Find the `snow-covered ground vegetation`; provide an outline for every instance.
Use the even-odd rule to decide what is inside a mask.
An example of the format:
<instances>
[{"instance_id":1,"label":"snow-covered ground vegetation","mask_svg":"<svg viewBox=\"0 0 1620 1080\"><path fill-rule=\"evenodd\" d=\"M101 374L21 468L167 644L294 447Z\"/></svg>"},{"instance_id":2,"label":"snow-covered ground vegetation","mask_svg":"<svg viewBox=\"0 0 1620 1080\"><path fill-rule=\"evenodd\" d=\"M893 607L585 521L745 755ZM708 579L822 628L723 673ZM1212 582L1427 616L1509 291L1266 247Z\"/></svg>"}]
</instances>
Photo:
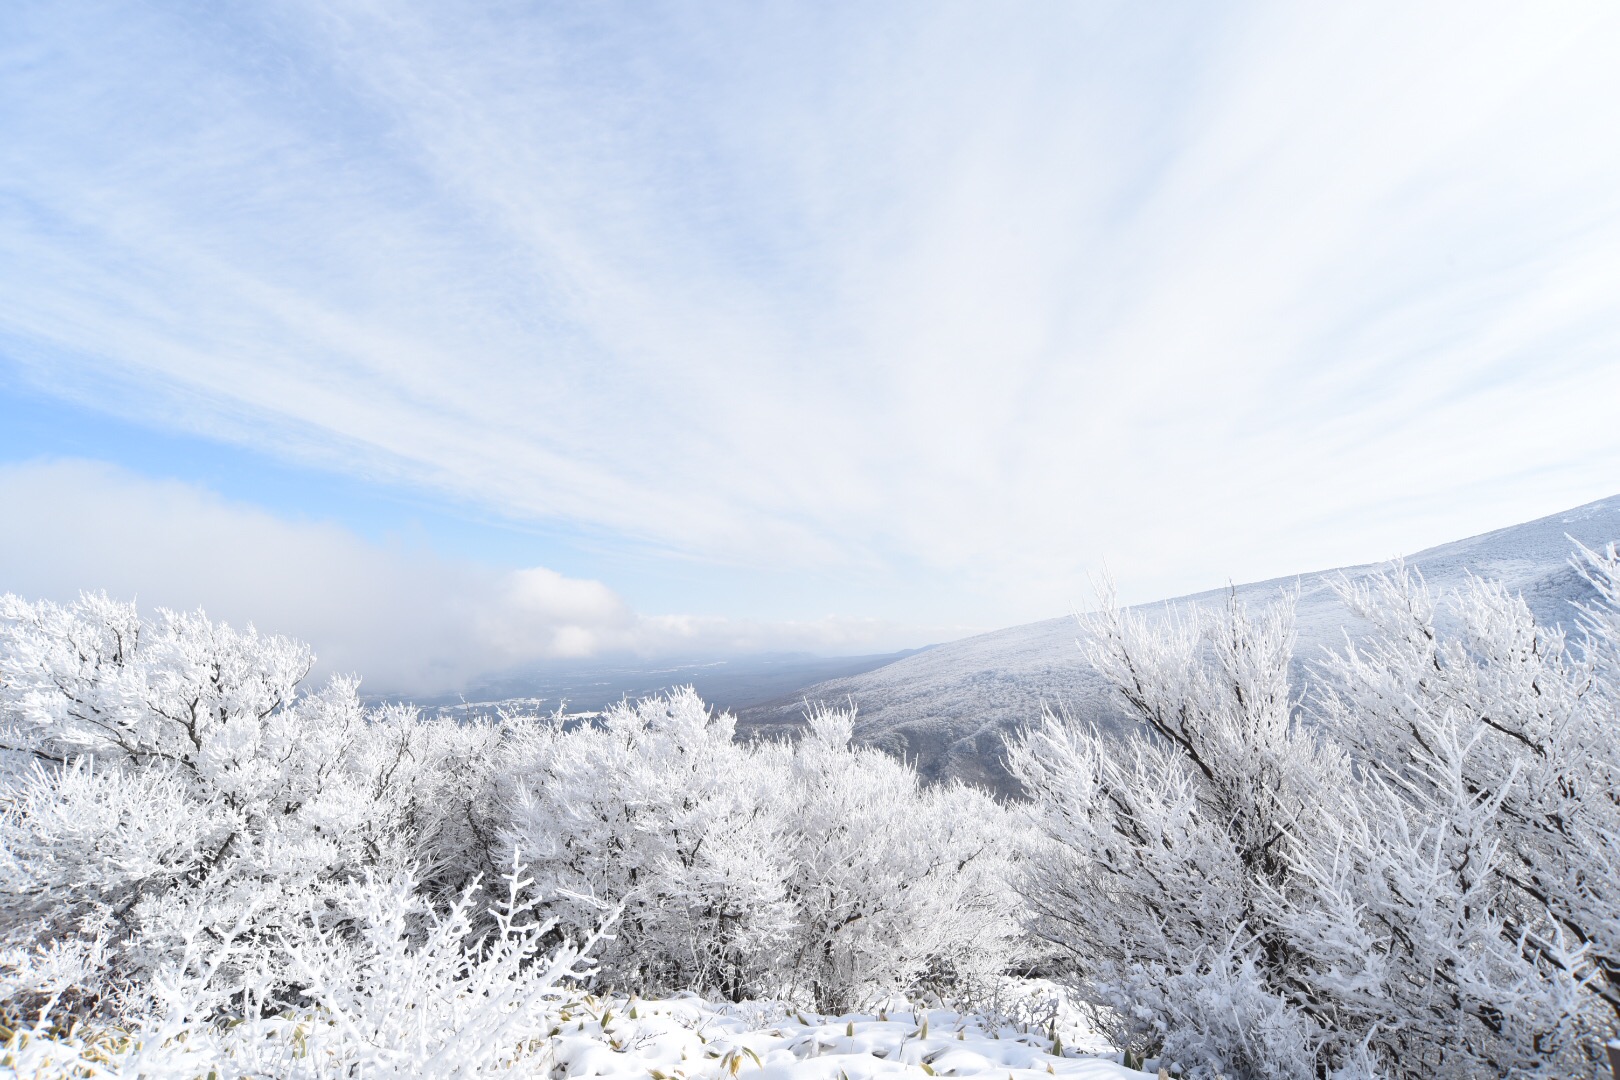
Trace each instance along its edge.
<instances>
[{"instance_id":1,"label":"snow-covered ground vegetation","mask_svg":"<svg viewBox=\"0 0 1620 1080\"><path fill-rule=\"evenodd\" d=\"M71 606L0 599L0 935L0 992L12 1066L67 1060L114 1075L472 1075L545 1072L558 1062L546 1035L578 995L607 989L762 998L838 1013L907 992L984 999L1014 959L1020 936L1007 871L1014 854L1007 810L971 788L921 786L910 766L850 743L850 715L817 710L806 736L794 744L737 744L730 716L713 713L690 691L618 706L587 722L562 716L507 716L494 723L426 719L409 707L362 708L352 678L305 687L313 656L305 645L166 611L144 621L132 606L89 595Z\"/></svg>"},{"instance_id":2,"label":"snow-covered ground vegetation","mask_svg":"<svg viewBox=\"0 0 1620 1080\"><path fill-rule=\"evenodd\" d=\"M366 1014L369 1020L396 1014L405 1018L376 1031L321 1012L276 1015L229 1025L185 1026L155 1020L138 1031L111 1036L34 1039L8 1051L12 1072L26 1076L155 1077L284 1078L506 1076L548 1080L568 1076L629 1080L869 1080L926 1076L1022 1080L1140 1080L1142 1072L1118 1064L1117 1055L1084 1052L1101 1046L1083 1027L1061 1022L1038 1025L993 1014L971 1014L899 1000L877 1004L871 1012L826 1016L773 1003L712 1003L690 993L662 1000L575 992L550 996L543 1017L523 1008L479 1008L483 1024L461 1024L455 1038L423 1038L432 1029L409 1013L383 1013L418 1003L393 997ZM516 1045L518 1052L490 1053L490 1049Z\"/></svg>"},{"instance_id":3,"label":"snow-covered ground vegetation","mask_svg":"<svg viewBox=\"0 0 1620 1080\"><path fill-rule=\"evenodd\" d=\"M1601 1038L1614 1035L1620 972L1620 565L1613 551L1579 556L1598 598L1582 615L1573 638L1537 624L1521 598L1479 579L1441 601L1404 570L1343 586L1345 604L1373 630L1321 659L1308 689L1291 685L1292 611L1287 601L1255 614L1235 602L1221 616L1193 610L1154 624L1131 612L1107 611L1092 628L1091 659L1116 685L1142 728L1125 744L1081 724L1052 718L1012 749L1012 769L1027 787L1044 843L1023 881L1036 932L1072 955L1084 998L1106 1007L1113 1039L1139 1053L1160 1054L1190 1075L1301 1078L1325 1076L1459 1077L1591 1075Z\"/></svg>"},{"instance_id":4,"label":"snow-covered ground vegetation","mask_svg":"<svg viewBox=\"0 0 1620 1080\"><path fill-rule=\"evenodd\" d=\"M734 722L687 689L581 716L512 715L461 722L398 706L364 708L353 678L306 686L313 656L296 642L88 595L73 606L0 599L0 1074L109 1077L618 1076L667 1080L860 1080L881 1075L1118 1076L1142 1066L1192 1080L1589 1076L1620 1011L1620 565L1613 549L1578 556L1592 599L1570 634L1538 622L1519 595L1484 579L1440 597L1406 569L1340 583L1356 632L1299 674L1291 604L1189 608L1176 618L1108 610L1090 624L1089 662L1109 678L1137 721L1131 736L1053 715L1010 747L1010 766L1030 801L1010 806L963 785L923 786L911 764L851 743L852 711L814 708L794 741L738 742ZM1065 981L1068 997L1009 975L1032 964Z\"/></svg>"}]
</instances>

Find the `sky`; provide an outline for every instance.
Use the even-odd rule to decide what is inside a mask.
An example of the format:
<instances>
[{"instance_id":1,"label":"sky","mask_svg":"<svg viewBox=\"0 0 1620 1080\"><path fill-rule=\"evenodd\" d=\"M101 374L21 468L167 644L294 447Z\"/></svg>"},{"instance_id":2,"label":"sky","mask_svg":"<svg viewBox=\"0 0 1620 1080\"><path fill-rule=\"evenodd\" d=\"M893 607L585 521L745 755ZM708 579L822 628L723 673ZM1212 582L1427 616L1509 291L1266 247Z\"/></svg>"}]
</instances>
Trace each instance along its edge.
<instances>
[{"instance_id":1,"label":"sky","mask_svg":"<svg viewBox=\"0 0 1620 1080\"><path fill-rule=\"evenodd\" d=\"M788 3L115 3L15 0L0 7L0 591L65 600L88 588L309 639L326 665L391 689L442 691L514 665L790 651L843 654L906 648L1087 608L1103 575L1127 603L1397 555L1620 493L1620 8L1612 4Z\"/></svg>"}]
</instances>

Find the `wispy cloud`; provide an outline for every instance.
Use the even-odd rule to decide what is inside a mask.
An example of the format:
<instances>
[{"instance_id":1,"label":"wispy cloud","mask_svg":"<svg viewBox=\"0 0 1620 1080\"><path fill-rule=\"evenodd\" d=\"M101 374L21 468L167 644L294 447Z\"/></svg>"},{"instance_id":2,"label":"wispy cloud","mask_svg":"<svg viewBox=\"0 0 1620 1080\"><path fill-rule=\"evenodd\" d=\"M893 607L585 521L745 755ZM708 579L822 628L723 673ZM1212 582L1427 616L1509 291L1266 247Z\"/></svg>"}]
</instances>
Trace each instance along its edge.
<instances>
[{"instance_id":1,"label":"wispy cloud","mask_svg":"<svg viewBox=\"0 0 1620 1080\"><path fill-rule=\"evenodd\" d=\"M1130 599L1388 554L1610 494L1620 461L1620 308L1620 83L1618 18L1611 5L1250 7L975 5L489 8L353 3L207 13L40 3L11 12L0 55L10 108L0 122L0 347L44 385L118 411L480 503L515 517L569 521L675 557L863 575L878 615L926 620L953 606L984 625L1062 612L1105 558Z\"/></svg>"}]
</instances>

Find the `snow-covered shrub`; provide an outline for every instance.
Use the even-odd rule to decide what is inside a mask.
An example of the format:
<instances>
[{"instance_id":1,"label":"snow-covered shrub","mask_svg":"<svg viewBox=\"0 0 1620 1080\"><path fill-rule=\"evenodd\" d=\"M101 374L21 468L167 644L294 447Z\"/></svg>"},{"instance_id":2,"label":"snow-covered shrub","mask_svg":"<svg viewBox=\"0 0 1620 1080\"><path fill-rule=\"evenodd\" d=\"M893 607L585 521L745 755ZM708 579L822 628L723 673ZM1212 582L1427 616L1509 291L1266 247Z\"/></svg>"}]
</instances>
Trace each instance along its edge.
<instances>
[{"instance_id":1,"label":"snow-covered shrub","mask_svg":"<svg viewBox=\"0 0 1620 1080\"><path fill-rule=\"evenodd\" d=\"M1131 612L1110 611L1096 626L1091 658L1120 689L1153 737L1118 741L1053 717L1010 750L1010 766L1030 793L1046 843L1033 858L1023 887L1037 933L1072 954L1086 998L1112 1008L1116 1042L1139 1053L1160 1053L1183 1066L1239 1076L1284 1077L1311 1075L1321 1026L1292 999L1283 984L1294 961L1291 944L1269 915L1274 898L1297 888L1291 849L1335 814L1348 771L1340 757L1322 751L1291 717L1287 668L1292 646L1291 609L1281 605L1253 619L1234 608L1221 621L1193 612L1156 630Z\"/></svg>"},{"instance_id":2,"label":"snow-covered shrub","mask_svg":"<svg viewBox=\"0 0 1620 1080\"><path fill-rule=\"evenodd\" d=\"M606 711L597 724L565 725L562 718L508 721L510 732L501 770L507 816L499 833L502 851L516 850L533 865L537 886L563 924L577 932L594 925L606 905L623 904L623 916L598 955L604 983L651 992L698 988L722 991L734 999L759 993L770 982L769 969L788 941L779 818L767 807L771 778L756 768L748 749L733 742L734 724L729 714L711 712L690 688L662 697L622 703Z\"/></svg>"},{"instance_id":3,"label":"snow-covered shrub","mask_svg":"<svg viewBox=\"0 0 1620 1080\"><path fill-rule=\"evenodd\" d=\"M1557 1050L1594 1023L1612 1029L1620 1007L1620 660L1620 567L1613 553L1580 555L1599 600L1582 614L1573 641L1558 629L1538 626L1525 603L1498 584L1476 580L1438 604L1418 577L1400 571L1341 589L1351 608L1374 626L1372 635L1326 660L1313 716L1353 753L1372 790L1384 795L1367 816L1381 827L1377 873L1357 875L1320 857L1312 873L1362 906L1371 932L1392 936L1390 949L1406 968L1432 972L1427 994L1454 1001L1472 1020L1449 1035L1503 1070ZM1404 1019L1396 1044L1418 1058L1417 1046L1446 1047L1448 1019L1411 994L1411 979L1393 983L1382 1008L1364 1008L1366 1022L1386 1026ZM1337 946L1323 958L1339 980L1366 979L1356 943L1311 936Z\"/></svg>"},{"instance_id":4,"label":"snow-covered shrub","mask_svg":"<svg viewBox=\"0 0 1620 1080\"><path fill-rule=\"evenodd\" d=\"M588 927L604 902L623 902L624 915L601 953L602 981L654 992L696 987L732 997L783 996L833 1011L934 978L944 985L1000 972L1011 956L1013 932L1005 874L1011 841L1005 812L985 795L958 786L924 790L912 768L878 752L850 746L851 714L816 709L804 738L793 744L738 745L731 716L713 712L689 689L609 709L598 724L569 728L553 722L514 727L502 772L510 786L505 844L533 860L538 885L566 926Z\"/></svg>"},{"instance_id":5,"label":"snow-covered shrub","mask_svg":"<svg viewBox=\"0 0 1620 1080\"><path fill-rule=\"evenodd\" d=\"M166 1076L271 1076L293 1080L358 1076L461 1077L543 1074L546 1034L572 995L565 985L589 975L584 953L594 941L547 951L550 927L523 898L531 883L519 866L506 874L503 895L482 918L475 918L475 888L468 888L442 907L424 899L422 888L407 872L385 877L369 873L347 885L307 897L293 916L307 932L280 936L269 949L251 944L241 933L193 917L185 921L179 951L156 972L141 1003L116 1028L85 1028L67 1035L43 1025L12 1038L0 1055L19 1075ZM265 963L278 951L282 968L297 980L297 1001L290 1001L284 980ZM218 977L226 969L241 972L225 992Z\"/></svg>"},{"instance_id":6,"label":"snow-covered shrub","mask_svg":"<svg viewBox=\"0 0 1620 1080\"><path fill-rule=\"evenodd\" d=\"M204 615L161 612L151 621L141 621L133 607L90 595L73 605L33 604L0 597L0 741L8 790L0 812L0 922L14 1009L28 996L38 951L74 947L97 955L100 976L75 990L86 1001L151 975L182 946L174 928L192 917L234 926L251 913L241 932L259 938L276 932L313 891L372 872L396 873L437 853L427 842L442 832L447 747L472 737L445 725L422 725L412 710L392 708L366 715L352 679L336 679L310 693L300 686L313 661L307 646L210 622Z\"/></svg>"},{"instance_id":7,"label":"snow-covered shrub","mask_svg":"<svg viewBox=\"0 0 1620 1080\"><path fill-rule=\"evenodd\" d=\"M89 595L72 605L0 600L0 1007L8 1024L93 1021L127 1051L185 1037L204 1047L225 1019L279 1047L273 1015L307 1009L382 1041L408 1036L361 1016L381 1001L370 982L404 986L403 969L447 956L449 938L515 932L500 903L536 904L548 923L525 931L526 949L593 947L600 962L595 984L652 992L700 989L732 997L784 997L830 1009L923 987L949 992L999 977L1013 953L1007 813L987 796L961 787L923 788L911 766L850 743L852 714L817 710L797 744L738 745L731 716L710 711L692 690L614 707L595 723L562 716L431 723L410 707L363 708L354 678L304 687L313 658L305 645L169 611L143 621L132 606ZM455 970L451 1002L506 974L487 948ZM530 868L517 899L480 891L517 858ZM623 911L609 939L596 936L607 911ZM424 987L452 978L447 969L418 973ZM309 1046L332 1037L322 1026L299 1036ZM238 1033L233 1061L260 1044ZM439 1006L413 997L419 1020Z\"/></svg>"},{"instance_id":8,"label":"snow-covered shrub","mask_svg":"<svg viewBox=\"0 0 1620 1080\"><path fill-rule=\"evenodd\" d=\"M1419 583L1402 572L1343 592L1374 629L1367 640L1324 662L1325 691L1301 701L1290 689L1291 607L1286 602L1254 616L1233 605L1221 616L1195 611L1153 625L1131 612L1107 611L1093 627L1089 654L1127 701L1144 731L1125 743L1053 718L1012 748L1012 768L1029 790L1044 843L1023 883L1036 932L1072 953L1084 995L1110 1008L1121 1044L1160 1053L1196 1077L1566 1075L1582 1068L1595 1031L1613 1030L1606 945L1617 924L1616 682L1617 564L1612 554L1587 561L1604 602L1585 615L1580 643L1571 647L1499 587L1477 582L1452 601L1453 633Z\"/></svg>"},{"instance_id":9,"label":"snow-covered shrub","mask_svg":"<svg viewBox=\"0 0 1620 1080\"><path fill-rule=\"evenodd\" d=\"M1612 546L1604 555L1582 550L1578 559L1598 599L1582 609L1573 641L1556 628L1539 627L1523 601L1496 584L1478 580L1440 603L1415 575L1396 573L1342 589L1352 610L1374 624L1374 635L1324 662L1325 690L1314 712L1364 767L1455 838L1452 861L1471 860L1469 879L1511 889L1522 905L1510 926L1512 945L1552 968L1564 968L1620 1015L1620 563Z\"/></svg>"},{"instance_id":10,"label":"snow-covered shrub","mask_svg":"<svg viewBox=\"0 0 1620 1080\"><path fill-rule=\"evenodd\" d=\"M971 990L998 977L1012 958L1017 930L1008 880L1014 839L1006 812L983 792L958 784L923 788L913 767L875 749L852 745L854 711L812 708L804 736L790 747L763 747L755 756L770 777L787 852L785 887L793 928L789 996L806 998L823 1012L844 1012L881 993L909 989L934 977L940 989Z\"/></svg>"}]
</instances>

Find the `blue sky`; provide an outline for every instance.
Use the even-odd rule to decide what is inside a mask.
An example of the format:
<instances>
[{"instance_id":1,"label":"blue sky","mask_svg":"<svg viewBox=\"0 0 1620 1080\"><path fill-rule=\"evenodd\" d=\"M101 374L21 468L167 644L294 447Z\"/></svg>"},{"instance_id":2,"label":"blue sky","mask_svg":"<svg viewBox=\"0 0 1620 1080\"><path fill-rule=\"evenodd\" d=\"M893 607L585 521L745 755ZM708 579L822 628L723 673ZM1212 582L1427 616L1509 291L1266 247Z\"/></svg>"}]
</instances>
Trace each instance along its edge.
<instances>
[{"instance_id":1,"label":"blue sky","mask_svg":"<svg viewBox=\"0 0 1620 1080\"><path fill-rule=\"evenodd\" d=\"M98 587L309 637L329 662L410 689L439 689L504 664L777 649L859 653L914 645L1083 608L1105 568L1127 601L1390 556L1620 491L1620 142L1620 12L1611 5L1356 5L1328 11L1289 4L422 4L403 2L265 5L14 3L0 13L0 499L0 588L53 597Z\"/></svg>"}]
</instances>

